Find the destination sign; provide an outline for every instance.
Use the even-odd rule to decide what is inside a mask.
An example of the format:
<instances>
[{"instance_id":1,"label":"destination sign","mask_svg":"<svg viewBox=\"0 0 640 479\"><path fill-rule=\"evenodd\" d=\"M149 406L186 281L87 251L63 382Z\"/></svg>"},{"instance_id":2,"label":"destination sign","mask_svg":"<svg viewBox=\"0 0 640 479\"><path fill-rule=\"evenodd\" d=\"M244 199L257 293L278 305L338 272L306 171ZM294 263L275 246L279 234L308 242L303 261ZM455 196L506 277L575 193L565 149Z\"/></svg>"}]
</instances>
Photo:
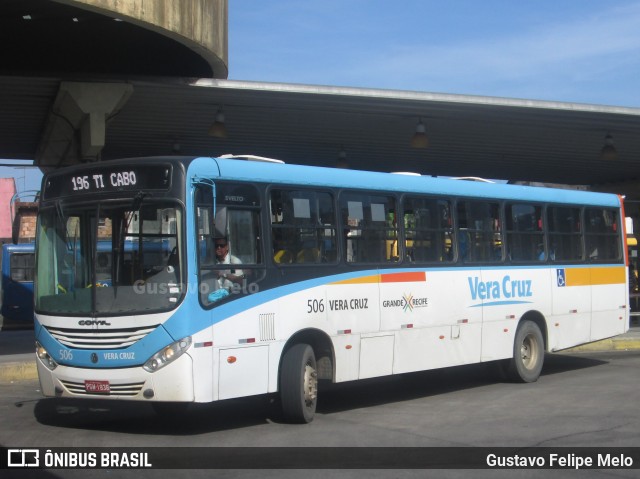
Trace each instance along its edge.
<instances>
[{"instance_id":1,"label":"destination sign","mask_svg":"<svg viewBox=\"0 0 640 479\"><path fill-rule=\"evenodd\" d=\"M44 199L93 193L150 190L168 190L171 184L171 165L157 165L105 167L88 170L84 170L57 175L53 175L46 180L43 195Z\"/></svg>"}]
</instances>

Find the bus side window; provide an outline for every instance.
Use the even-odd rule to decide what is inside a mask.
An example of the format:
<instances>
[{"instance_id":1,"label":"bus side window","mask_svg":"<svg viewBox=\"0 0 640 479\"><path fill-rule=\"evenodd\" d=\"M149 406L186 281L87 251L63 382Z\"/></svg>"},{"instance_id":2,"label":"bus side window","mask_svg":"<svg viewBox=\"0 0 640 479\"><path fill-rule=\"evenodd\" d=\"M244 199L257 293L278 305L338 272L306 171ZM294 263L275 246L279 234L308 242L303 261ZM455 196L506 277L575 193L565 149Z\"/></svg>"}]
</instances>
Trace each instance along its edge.
<instances>
[{"instance_id":1,"label":"bus side window","mask_svg":"<svg viewBox=\"0 0 640 479\"><path fill-rule=\"evenodd\" d=\"M227 236L229 243L229 254L238 257L243 264L255 264L260 263L260 250L257 238L260 238L259 227L259 219L257 211L241 209L229 209L227 213Z\"/></svg>"},{"instance_id":2,"label":"bus side window","mask_svg":"<svg viewBox=\"0 0 640 479\"><path fill-rule=\"evenodd\" d=\"M521 262L546 261L546 254L544 242L544 234L542 228L542 207L538 205L524 204L509 204L506 208L506 235L508 251L508 258L512 261L516 262L523 261Z\"/></svg>"},{"instance_id":3,"label":"bus side window","mask_svg":"<svg viewBox=\"0 0 640 479\"><path fill-rule=\"evenodd\" d=\"M574 207L564 207L555 206L547 208L547 222L549 234L549 252L550 258L554 261L575 261L583 259L584 255L582 237L582 225L580 208Z\"/></svg>"},{"instance_id":4,"label":"bus side window","mask_svg":"<svg viewBox=\"0 0 640 479\"><path fill-rule=\"evenodd\" d=\"M388 196L375 196L364 193L346 192L341 195L340 202L341 217L344 230L343 244L347 262L366 263L381 263L399 261L397 224L396 217L396 202L394 197Z\"/></svg>"},{"instance_id":5,"label":"bus side window","mask_svg":"<svg viewBox=\"0 0 640 479\"><path fill-rule=\"evenodd\" d=\"M279 265L298 264L309 264L334 262L336 258L336 226L333 196L326 192L319 192L308 190L291 190L273 189L270 196L272 254L274 263Z\"/></svg>"},{"instance_id":6,"label":"bus side window","mask_svg":"<svg viewBox=\"0 0 640 479\"><path fill-rule=\"evenodd\" d=\"M618 224L618 217L615 210L596 208L587 208L585 211L585 232L588 257L591 261L618 260L621 258L621 230Z\"/></svg>"},{"instance_id":7,"label":"bus side window","mask_svg":"<svg viewBox=\"0 0 640 479\"><path fill-rule=\"evenodd\" d=\"M35 253L13 253L10 257L10 274L11 280L18 282L32 282L34 277L34 268L35 260L34 262Z\"/></svg>"},{"instance_id":8,"label":"bus side window","mask_svg":"<svg viewBox=\"0 0 640 479\"><path fill-rule=\"evenodd\" d=\"M216 182L216 209L213 215L213 195L212 186L205 184L198 184L195 194L195 208L198 239L196 244L199 268L198 277L199 281L198 288L201 306L208 307L223 301L229 301L259 290L258 283L264 280L266 274L263 258L263 235L260 221L261 211L261 198L256 186L243 183L223 182Z\"/></svg>"},{"instance_id":9,"label":"bus side window","mask_svg":"<svg viewBox=\"0 0 640 479\"><path fill-rule=\"evenodd\" d=\"M452 227L450 202L446 200L415 197L405 197L403 205L404 227L405 231L404 244L407 260L416 262L448 262L452 260Z\"/></svg>"},{"instance_id":10,"label":"bus side window","mask_svg":"<svg viewBox=\"0 0 640 479\"><path fill-rule=\"evenodd\" d=\"M502 261L503 255L502 247L503 243L500 214L500 205L497 203L481 201L461 201L457 203L458 225L459 256L462 261L473 262L497 262ZM464 253L463 243L466 243L467 254ZM466 237L461 237L460 233L465 233Z\"/></svg>"}]
</instances>

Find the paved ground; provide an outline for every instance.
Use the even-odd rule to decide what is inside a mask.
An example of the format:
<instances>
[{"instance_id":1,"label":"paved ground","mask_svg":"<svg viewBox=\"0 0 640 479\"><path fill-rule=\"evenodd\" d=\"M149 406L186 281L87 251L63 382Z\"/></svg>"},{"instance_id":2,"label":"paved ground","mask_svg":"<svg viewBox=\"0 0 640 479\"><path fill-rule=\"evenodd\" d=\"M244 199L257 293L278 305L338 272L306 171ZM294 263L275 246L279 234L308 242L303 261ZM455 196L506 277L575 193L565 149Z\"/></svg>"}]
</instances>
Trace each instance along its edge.
<instances>
[{"instance_id":1,"label":"paved ground","mask_svg":"<svg viewBox=\"0 0 640 479\"><path fill-rule=\"evenodd\" d=\"M497 381L487 368L477 365L322 386L316 419L309 425L284 424L277 405L260 396L193 406L181 414L156 416L150 404L102 399L42 398L37 379L0 384L0 445L11 448L60 448L67 447L79 452L80 448L150 448L155 468L177 462L190 471L169 471L158 469L137 471L99 470L33 470L16 476L0 470L1 479L32 477L54 479L152 479L169 476L210 479L309 479L472 478L523 479L546 477L557 479L637 479L640 460L640 408L636 407L638 391L637 372L640 368L640 352L611 351L548 355L542 375L535 384L517 384ZM609 468L596 470L409 470L402 451L392 458L383 448L426 448L424 454L433 454L437 446L438 464L460 464L481 448L507 447L517 448L517 453L535 448L534 455L550 457L539 448L567 456L567 448L593 448L597 454L607 454L606 448L615 448L616 457L628 448L636 469ZM361 465L382 464L392 469L337 470L348 460L357 459ZM295 470L263 469L266 460L274 467L303 464ZM227 458L237 469L224 469L219 467Z\"/></svg>"}]
</instances>

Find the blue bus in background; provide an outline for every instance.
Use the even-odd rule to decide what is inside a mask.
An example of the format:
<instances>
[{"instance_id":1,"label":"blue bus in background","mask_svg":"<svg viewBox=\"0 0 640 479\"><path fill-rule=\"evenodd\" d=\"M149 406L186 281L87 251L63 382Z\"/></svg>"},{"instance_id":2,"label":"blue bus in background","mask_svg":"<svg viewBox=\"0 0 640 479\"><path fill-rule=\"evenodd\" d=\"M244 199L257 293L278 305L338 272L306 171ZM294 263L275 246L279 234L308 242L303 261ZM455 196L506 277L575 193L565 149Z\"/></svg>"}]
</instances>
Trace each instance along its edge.
<instances>
[{"instance_id":1,"label":"blue bus in background","mask_svg":"<svg viewBox=\"0 0 640 479\"><path fill-rule=\"evenodd\" d=\"M17 325L33 325L33 287L35 259L34 243L24 243L22 244L6 244L2 246L1 314L4 319L5 326L9 323Z\"/></svg>"},{"instance_id":2,"label":"blue bus in background","mask_svg":"<svg viewBox=\"0 0 640 479\"><path fill-rule=\"evenodd\" d=\"M34 313L33 300L35 259L35 243L30 243L2 244L2 277L0 293L1 303L2 326L33 326ZM97 258L98 264L96 285L100 287L110 286L109 271L111 267L111 243L104 241L99 241ZM146 245L148 256L152 257L152 252L168 254L166 243ZM125 254L131 255L137 249L138 245L127 240L124 244ZM77 263L81 252L77 250L75 259ZM64 290L64 286L61 282L59 286Z\"/></svg>"}]
</instances>

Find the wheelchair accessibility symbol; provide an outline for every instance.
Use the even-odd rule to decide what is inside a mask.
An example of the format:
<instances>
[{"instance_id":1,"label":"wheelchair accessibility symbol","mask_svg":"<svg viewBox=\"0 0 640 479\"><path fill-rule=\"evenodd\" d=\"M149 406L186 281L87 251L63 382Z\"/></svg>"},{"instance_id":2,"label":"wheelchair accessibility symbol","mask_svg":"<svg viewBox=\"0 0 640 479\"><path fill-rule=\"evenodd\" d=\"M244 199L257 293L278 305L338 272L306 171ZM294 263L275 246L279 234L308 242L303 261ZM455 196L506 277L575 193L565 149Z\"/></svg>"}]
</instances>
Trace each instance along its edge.
<instances>
[{"instance_id":1,"label":"wheelchair accessibility symbol","mask_svg":"<svg viewBox=\"0 0 640 479\"><path fill-rule=\"evenodd\" d=\"M560 287L564 287L566 284L565 269L557 269L557 286Z\"/></svg>"}]
</instances>

